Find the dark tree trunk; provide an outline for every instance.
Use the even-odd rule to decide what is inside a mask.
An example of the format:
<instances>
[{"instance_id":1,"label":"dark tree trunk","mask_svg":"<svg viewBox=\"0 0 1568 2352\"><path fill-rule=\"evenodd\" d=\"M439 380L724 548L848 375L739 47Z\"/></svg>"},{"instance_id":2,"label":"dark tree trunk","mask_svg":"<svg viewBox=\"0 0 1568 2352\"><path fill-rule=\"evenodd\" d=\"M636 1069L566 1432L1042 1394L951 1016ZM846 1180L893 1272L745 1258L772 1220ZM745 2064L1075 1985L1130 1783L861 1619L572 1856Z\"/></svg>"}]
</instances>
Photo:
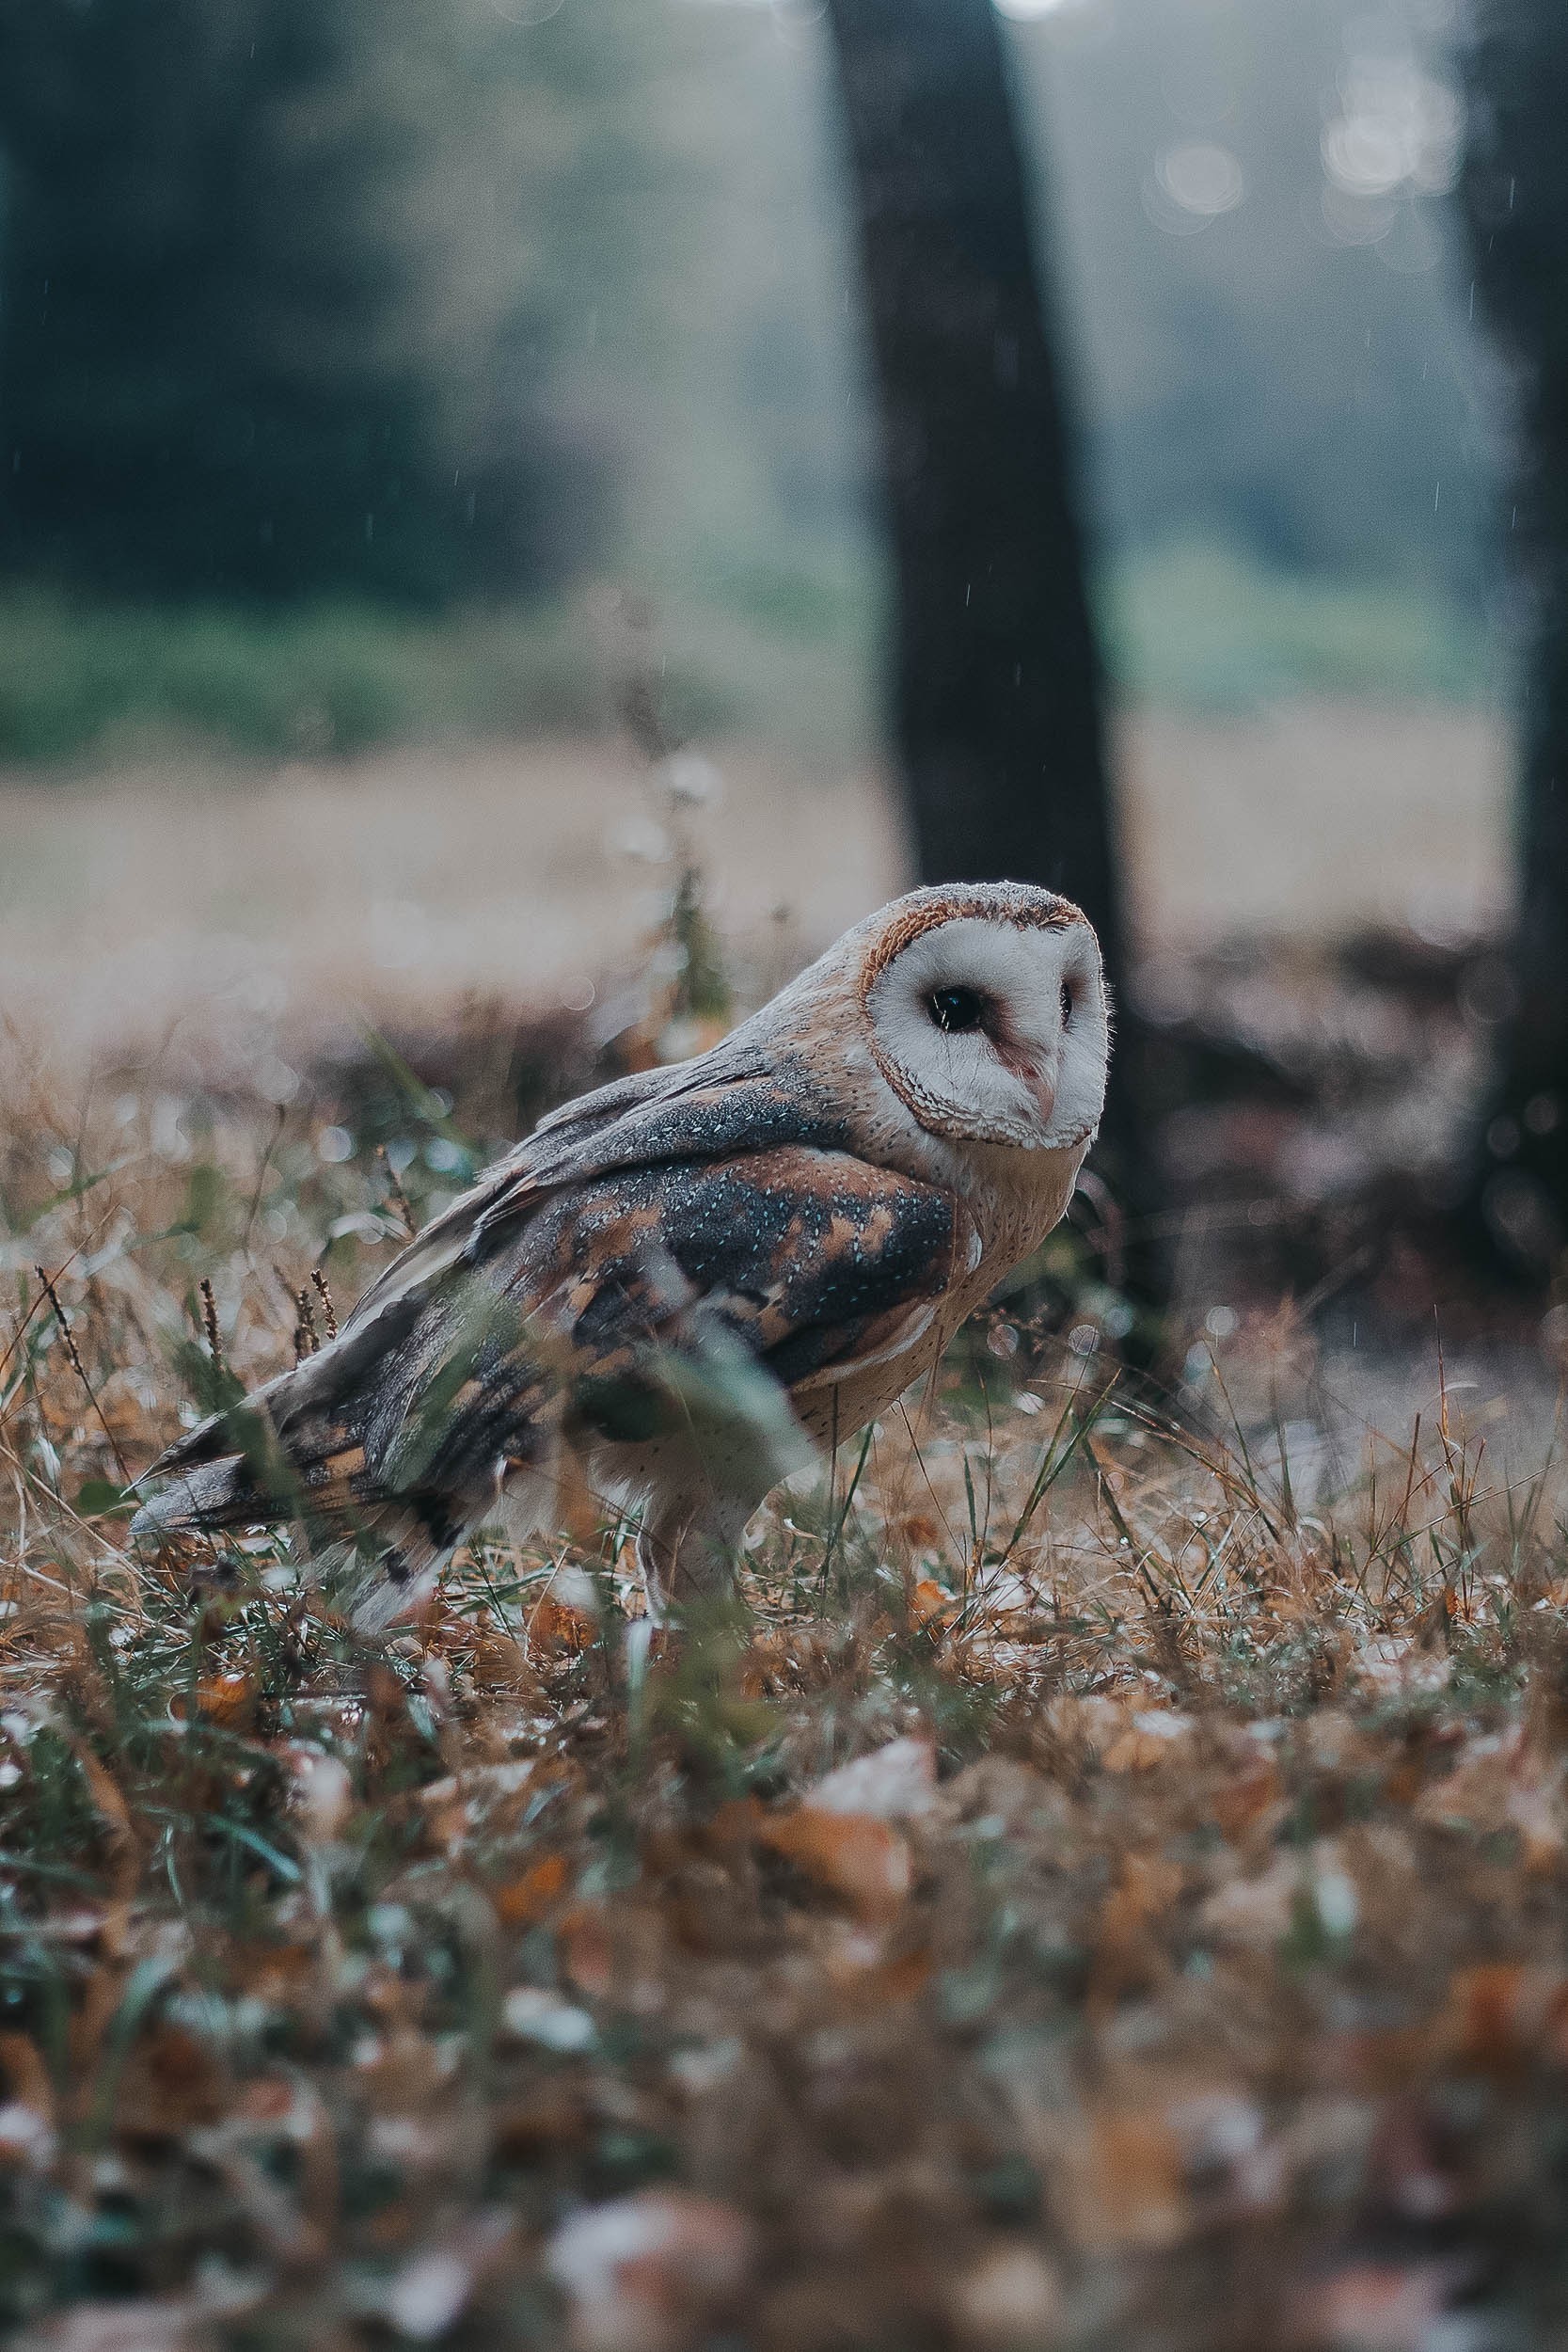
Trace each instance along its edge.
<instances>
[{"instance_id":1,"label":"dark tree trunk","mask_svg":"<svg viewBox=\"0 0 1568 2352\"><path fill-rule=\"evenodd\" d=\"M894 732L923 881L1013 878L1057 887L1084 906L1098 929L1114 983L1125 978L1127 943L1102 723L1101 662L1088 604L1067 424L1051 342L1049 304L992 0L830 0L855 189L879 408L885 498L895 557ZM1107 1169L1126 1206L1138 1213L1151 1204L1152 1173L1137 1114L1143 1045L1125 1019L1105 1126ZM1147 1249L1139 1254L1139 1287L1149 1287L1153 1264Z\"/></svg>"},{"instance_id":2,"label":"dark tree trunk","mask_svg":"<svg viewBox=\"0 0 1568 2352\"><path fill-rule=\"evenodd\" d=\"M1558 1266L1568 1234L1568 21L1560 0L1481 0L1466 61L1470 108L1464 195L1479 289L1517 371L1519 450L1513 543L1529 612L1518 821L1519 902L1513 954L1513 1003L1502 1030L1491 1095L1485 1108L1470 1206L1488 1248L1539 1279Z\"/></svg>"}]
</instances>

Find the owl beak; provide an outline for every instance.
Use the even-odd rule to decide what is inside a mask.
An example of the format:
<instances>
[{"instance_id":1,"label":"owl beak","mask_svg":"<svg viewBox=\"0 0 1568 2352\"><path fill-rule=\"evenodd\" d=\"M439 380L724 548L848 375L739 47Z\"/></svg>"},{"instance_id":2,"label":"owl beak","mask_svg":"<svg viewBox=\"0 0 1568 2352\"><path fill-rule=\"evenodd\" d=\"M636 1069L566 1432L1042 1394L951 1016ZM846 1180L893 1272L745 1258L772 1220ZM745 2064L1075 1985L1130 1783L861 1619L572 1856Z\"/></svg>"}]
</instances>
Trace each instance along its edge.
<instances>
[{"instance_id":1,"label":"owl beak","mask_svg":"<svg viewBox=\"0 0 1568 2352\"><path fill-rule=\"evenodd\" d=\"M1032 1067L1026 1074L1025 1082L1038 1107L1048 1127L1054 1114L1055 1104L1055 1089L1053 1081L1038 1069Z\"/></svg>"}]
</instances>

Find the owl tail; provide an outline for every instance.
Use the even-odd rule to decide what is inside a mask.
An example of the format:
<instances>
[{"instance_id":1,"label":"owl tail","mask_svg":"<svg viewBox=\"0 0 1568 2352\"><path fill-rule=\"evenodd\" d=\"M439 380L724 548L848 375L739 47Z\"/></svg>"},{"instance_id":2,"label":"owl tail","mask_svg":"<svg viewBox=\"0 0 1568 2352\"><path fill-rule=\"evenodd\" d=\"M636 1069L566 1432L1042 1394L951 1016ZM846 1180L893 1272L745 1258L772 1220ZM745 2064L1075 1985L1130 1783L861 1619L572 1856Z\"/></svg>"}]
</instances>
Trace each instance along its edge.
<instances>
[{"instance_id":1,"label":"owl tail","mask_svg":"<svg viewBox=\"0 0 1568 2352\"><path fill-rule=\"evenodd\" d=\"M393 1499L370 1503L357 1497L335 1509L313 1497L300 1511L280 1511L260 1492L244 1455L196 1465L179 1473L136 1513L130 1531L133 1548L153 1553L195 1536L267 1524L283 1518L295 1519L306 1532L312 1575L362 1632L380 1632L426 1596L463 1532L443 1508Z\"/></svg>"},{"instance_id":2,"label":"owl tail","mask_svg":"<svg viewBox=\"0 0 1568 2352\"><path fill-rule=\"evenodd\" d=\"M288 1521L303 1533L313 1577L363 1633L382 1630L427 1594L463 1533L453 1496L376 1497L350 1474L347 1464L312 1464L300 1470L284 1458L281 1476L260 1476L253 1450L171 1469L166 1484L140 1508L130 1528L132 1546L145 1552L166 1551L172 1544L188 1552L191 1538ZM363 1460L361 1450L350 1449L347 1460Z\"/></svg>"},{"instance_id":3,"label":"owl tail","mask_svg":"<svg viewBox=\"0 0 1568 2352\"><path fill-rule=\"evenodd\" d=\"M162 1483L132 1521L132 1546L153 1551L228 1530L287 1523L301 1531L314 1572L345 1601L361 1630L379 1629L417 1602L468 1530L499 1514L516 1523L524 1499L548 1473L556 1436L548 1416L537 1414L537 1375L516 1349L478 1359L475 1341L448 1315L394 1301L394 1310L343 1334L319 1354L175 1442L147 1474ZM494 1312L478 1336L494 1338Z\"/></svg>"}]
</instances>

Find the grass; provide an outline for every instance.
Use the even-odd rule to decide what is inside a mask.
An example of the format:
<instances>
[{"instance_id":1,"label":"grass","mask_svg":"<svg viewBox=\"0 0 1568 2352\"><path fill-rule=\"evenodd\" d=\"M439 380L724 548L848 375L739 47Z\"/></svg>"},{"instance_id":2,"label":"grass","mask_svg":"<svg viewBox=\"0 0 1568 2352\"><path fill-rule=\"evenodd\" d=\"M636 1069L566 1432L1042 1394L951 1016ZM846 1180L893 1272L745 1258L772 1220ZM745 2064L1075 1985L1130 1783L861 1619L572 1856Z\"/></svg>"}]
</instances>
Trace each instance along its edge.
<instances>
[{"instance_id":1,"label":"grass","mask_svg":"<svg viewBox=\"0 0 1568 2352\"><path fill-rule=\"evenodd\" d=\"M214 1557L196 1590L126 1556L124 1483L214 1392L282 1365L319 1272L341 1307L456 1180L476 1110L400 1083L294 1107L173 1096L151 1076L64 1103L40 1063L9 1086L0 1152L8 1313L0 1352L0 2321L39 2345L549 2346L910 2352L911 2347L1453 2348L1556 2340L1568 2308L1561 2106L1568 2058L1568 1534L1556 1473L1511 1484L1449 1413L1394 1438L1301 1430L1311 1345L1288 1315L1237 1331L1173 1400L1115 1381L1089 1316L1067 1345L1017 1312L981 1318L928 1397L848 1446L819 1486L775 1497L755 1528L745 1606L662 1656L641 1634L623 1528L592 1509L548 1545L466 1549L433 1605L377 1646L358 1642L277 1537Z\"/></svg>"},{"instance_id":2,"label":"grass","mask_svg":"<svg viewBox=\"0 0 1568 2352\"><path fill-rule=\"evenodd\" d=\"M423 735L495 735L586 724L600 717L591 667L565 615L547 611L430 620L363 605L319 606L275 612L225 606L179 608L81 604L53 595L12 591L0 613L0 758L40 764L133 754L172 742L205 742L245 755L343 755Z\"/></svg>"},{"instance_id":3,"label":"grass","mask_svg":"<svg viewBox=\"0 0 1568 2352\"><path fill-rule=\"evenodd\" d=\"M585 606L501 609L421 618L369 605L324 605L277 612L237 607L115 607L14 588L0 596L0 761L39 765L115 760L193 743L245 757L346 755L409 740L523 737L602 726L613 702L613 660L606 631ZM1110 565L1101 603L1113 675L1128 698L1205 712L1244 711L1279 695L1320 694L1466 704L1487 692L1491 662L1485 629L1412 589L1275 573L1236 550L1196 542L1129 554ZM660 619L666 690L679 726L696 733L752 732L837 761L863 757L875 734L873 674L881 598L865 561L851 548L784 557L705 553Z\"/></svg>"},{"instance_id":4,"label":"grass","mask_svg":"<svg viewBox=\"0 0 1568 2352\"><path fill-rule=\"evenodd\" d=\"M1406 583L1313 577L1269 567L1241 549L1196 538L1147 550L1111 568L1101 607L1112 672L1132 698L1163 707L1225 713L1243 712L1282 696L1327 695L1465 706L1496 696L1497 660L1485 624L1438 596Z\"/></svg>"}]
</instances>

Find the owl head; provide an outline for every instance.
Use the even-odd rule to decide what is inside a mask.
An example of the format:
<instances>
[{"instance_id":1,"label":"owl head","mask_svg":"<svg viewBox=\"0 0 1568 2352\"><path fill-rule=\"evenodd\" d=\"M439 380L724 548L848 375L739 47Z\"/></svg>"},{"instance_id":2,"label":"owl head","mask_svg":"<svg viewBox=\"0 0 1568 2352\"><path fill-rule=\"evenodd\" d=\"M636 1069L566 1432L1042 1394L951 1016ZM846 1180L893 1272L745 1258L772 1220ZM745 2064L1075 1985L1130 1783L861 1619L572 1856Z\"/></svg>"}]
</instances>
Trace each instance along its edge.
<instances>
[{"instance_id":1,"label":"owl head","mask_svg":"<svg viewBox=\"0 0 1568 2352\"><path fill-rule=\"evenodd\" d=\"M1066 1150L1087 1142L1103 1110L1110 1037L1108 993L1096 934L1080 908L1043 888L1005 882L926 888L900 898L850 937L859 957L857 988L870 1050L881 1073L924 1129L953 1141L1005 1145L1025 1150Z\"/></svg>"}]
</instances>

